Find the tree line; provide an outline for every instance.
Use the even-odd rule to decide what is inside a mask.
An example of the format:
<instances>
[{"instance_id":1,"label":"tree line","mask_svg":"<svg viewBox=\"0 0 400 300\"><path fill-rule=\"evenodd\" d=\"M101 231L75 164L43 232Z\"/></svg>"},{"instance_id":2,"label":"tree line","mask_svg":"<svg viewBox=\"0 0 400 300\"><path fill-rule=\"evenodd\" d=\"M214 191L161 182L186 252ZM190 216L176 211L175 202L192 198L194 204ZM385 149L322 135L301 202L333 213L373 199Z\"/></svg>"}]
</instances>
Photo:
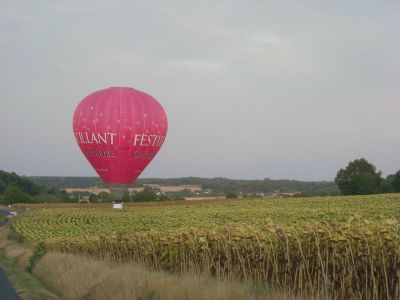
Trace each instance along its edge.
<instances>
[{"instance_id":1,"label":"tree line","mask_svg":"<svg viewBox=\"0 0 400 300\"><path fill-rule=\"evenodd\" d=\"M145 186L142 191L131 193L127 192L123 193L119 200L123 202L150 202L157 201L178 200L182 200L185 198L173 196L169 196L161 193L157 193L154 189L148 186ZM97 195L93 194L89 195L89 201L92 203L106 203L111 202L115 200L115 196L109 193L102 192Z\"/></svg>"},{"instance_id":2,"label":"tree line","mask_svg":"<svg viewBox=\"0 0 400 300\"><path fill-rule=\"evenodd\" d=\"M335 181L343 195L362 195L371 194L394 193L400 192L400 170L393 174L389 175L385 178L382 177L382 172L377 170L374 165L363 158L349 162L349 163L346 167L339 170L335 178Z\"/></svg>"},{"instance_id":3,"label":"tree line","mask_svg":"<svg viewBox=\"0 0 400 300\"><path fill-rule=\"evenodd\" d=\"M334 195L341 194L338 186L332 181L319 181L311 182L292 180L275 180L267 178L259 180L254 180L232 179L219 177L213 178L189 177L184 177L180 178L140 178L127 187L143 187L150 184L169 185L199 185L205 190L211 190L212 196L223 196L230 192L238 194L251 195L258 193L263 193L265 194L277 192L282 193L298 193L309 196ZM110 186L101 182L98 177L66 177L44 176L34 176L28 178L41 185L60 189L67 188L87 188L95 186L109 188Z\"/></svg>"},{"instance_id":4,"label":"tree line","mask_svg":"<svg viewBox=\"0 0 400 300\"><path fill-rule=\"evenodd\" d=\"M36 183L23 176L20 176L13 172L8 172L0 170L0 203L6 205L17 203L56 203L60 202L69 203L75 203L87 197L90 202L97 203L101 202L110 203L117 198L112 194L103 192L97 195L86 192L76 192L69 194L64 190L60 188L50 187L46 187ZM152 189L151 187L145 186L143 190L134 194L130 194L127 192L123 194L121 200L125 202L135 201L136 202L158 201L173 200L180 200L184 198L180 197L173 197L164 195Z\"/></svg>"},{"instance_id":5,"label":"tree line","mask_svg":"<svg viewBox=\"0 0 400 300\"><path fill-rule=\"evenodd\" d=\"M361 158L350 162L346 167L339 170L333 182L306 182L290 180L273 180L266 178L262 180L235 180L224 178L206 178L192 177L165 179L139 179L133 186L143 186L145 190L134 194L125 193L121 200L126 202L133 201L143 202L148 201L157 201L183 199L184 195L165 195L145 185L146 184L175 185L201 185L203 189L209 189L213 191L213 195L224 195L228 198L235 198L240 193L245 194L261 192L266 193L275 191L286 192L297 192L304 196L325 195L359 195L400 192L400 170L384 178L381 171L377 171L376 167L365 159ZM91 202L113 202L114 196L107 193L100 193L99 195L79 193L67 194L63 188L68 187L89 187L97 184L101 186L99 178L93 177L28 177L20 176L13 172L0 171L0 203L8 205L13 203L78 202L81 196L89 197Z\"/></svg>"},{"instance_id":6,"label":"tree line","mask_svg":"<svg viewBox=\"0 0 400 300\"><path fill-rule=\"evenodd\" d=\"M49 202L47 203L56 202L66 202L70 199L66 192L64 191L53 188L48 188L36 183L25 177L20 176L13 172L7 172L0 169L0 203L7 205L15 203L38 203Z\"/></svg>"}]
</instances>

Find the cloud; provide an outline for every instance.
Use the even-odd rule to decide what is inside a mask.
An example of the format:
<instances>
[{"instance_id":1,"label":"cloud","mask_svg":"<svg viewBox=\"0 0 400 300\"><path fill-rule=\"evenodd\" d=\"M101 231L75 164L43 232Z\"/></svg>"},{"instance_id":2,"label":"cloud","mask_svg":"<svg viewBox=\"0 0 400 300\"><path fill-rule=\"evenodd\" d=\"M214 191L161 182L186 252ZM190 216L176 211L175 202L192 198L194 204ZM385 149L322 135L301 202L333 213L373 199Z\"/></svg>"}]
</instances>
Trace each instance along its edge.
<instances>
[{"instance_id":1,"label":"cloud","mask_svg":"<svg viewBox=\"0 0 400 300\"><path fill-rule=\"evenodd\" d=\"M175 69L176 70L180 70L196 72L219 73L224 70L224 66L223 62L216 60L194 59L174 59L166 62L165 65L169 68Z\"/></svg>"},{"instance_id":2,"label":"cloud","mask_svg":"<svg viewBox=\"0 0 400 300\"><path fill-rule=\"evenodd\" d=\"M151 56L145 53L132 51L110 50L106 50L99 54L101 58L110 63L124 65L128 65L143 64L143 63L156 60L157 58Z\"/></svg>"},{"instance_id":3,"label":"cloud","mask_svg":"<svg viewBox=\"0 0 400 300\"><path fill-rule=\"evenodd\" d=\"M7 25L14 25L19 24L26 25L32 27L37 27L41 26L41 21L36 18L32 17L20 10L18 10L14 8L2 8L0 11L0 24Z\"/></svg>"},{"instance_id":4,"label":"cloud","mask_svg":"<svg viewBox=\"0 0 400 300\"><path fill-rule=\"evenodd\" d=\"M218 59L225 60L226 63L234 67L255 71L259 73L284 74L303 74L314 73L319 70L318 63L314 60L312 50L302 41L285 36L270 32L263 32L239 31L234 36L230 34L231 40L226 43L230 46L223 45L218 51Z\"/></svg>"},{"instance_id":5,"label":"cloud","mask_svg":"<svg viewBox=\"0 0 400 300\"><path fill-rule=\"evenodd\" d=\"M288 38L277 34L265 32L245 32L244 34L247 38L250 41L255 45L261 46L263 47L267 46L268 47L284 47L294 45L296 44L294 40L288 39Z\"/></svg>"},{"instance_id":6,"label":"cloud","mask_svg":"<svg viewBox=\"0 0 400 300\"><path fill-rule=\"evenodd\" d=\"M168 38L172 40L185 39L178 50L173 43L166 39L163 45L159 50L166 49L168 67L175 69L216 73L223 71L231 71L238 73L249 72L277 74L306 74L318 72L320 68L314 56L314 52L311 46L299 37L293 37L288 34L281 33L276 30L253 30L237 27L237 24L225 23L220 20L207 20L207 22L196 22L190 19L185 26L186 31L176 27L176 32L180 37L174 35Z\"/></svg>"}]
</instances>

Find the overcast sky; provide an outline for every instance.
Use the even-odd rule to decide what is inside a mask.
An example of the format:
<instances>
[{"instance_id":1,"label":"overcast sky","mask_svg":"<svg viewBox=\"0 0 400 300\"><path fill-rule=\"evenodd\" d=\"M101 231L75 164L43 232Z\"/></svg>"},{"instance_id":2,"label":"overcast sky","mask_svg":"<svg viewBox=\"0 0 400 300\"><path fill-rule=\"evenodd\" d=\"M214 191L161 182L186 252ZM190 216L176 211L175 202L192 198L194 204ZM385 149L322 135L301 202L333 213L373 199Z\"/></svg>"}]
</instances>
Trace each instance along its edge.
<instances>
[{"instance_id":1,"label":"overcast sky","mask_svg":"<svg viewBox=\"0 0 400 300\"><path fill-rule=\"evenodd\" d=\"M2 0L0 6L0 168L26 175L94 176L95 172L78 149L72 131L72 114L79 101L92 92L110 86L128 86L150 93L165 107L169 120L169 132L162 149L141 177L167 177L192 176L242 178L282 178L308 180L332 180L339 168L346 166L350 160L365 157L386 175L400 169L400 1L390 1L264 1L28 1Z\"/></svg>"}]
</instances>

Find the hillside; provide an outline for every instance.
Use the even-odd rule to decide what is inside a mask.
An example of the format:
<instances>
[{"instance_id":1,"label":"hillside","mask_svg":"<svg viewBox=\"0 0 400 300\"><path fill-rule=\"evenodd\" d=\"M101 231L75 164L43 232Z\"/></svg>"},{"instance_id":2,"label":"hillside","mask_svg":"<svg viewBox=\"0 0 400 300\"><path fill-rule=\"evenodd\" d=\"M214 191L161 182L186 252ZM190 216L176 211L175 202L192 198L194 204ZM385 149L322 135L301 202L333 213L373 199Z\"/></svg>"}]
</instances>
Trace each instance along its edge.
<instances>
[{"instance_id":1,"label":"hillside","mask_svg":"<svg viewBox=\"0 0 400 300\"><path fill-rule=\"evenodd\" d=\"M6 189L11 186L17 187L23 192L32 196L39 194L41 192L42 188L40 184L34 182L28 178L26 177L20 176L13 172L8 172L1 170L0 171L0 194L3 194Z\"/></svg>"}]
</instances>

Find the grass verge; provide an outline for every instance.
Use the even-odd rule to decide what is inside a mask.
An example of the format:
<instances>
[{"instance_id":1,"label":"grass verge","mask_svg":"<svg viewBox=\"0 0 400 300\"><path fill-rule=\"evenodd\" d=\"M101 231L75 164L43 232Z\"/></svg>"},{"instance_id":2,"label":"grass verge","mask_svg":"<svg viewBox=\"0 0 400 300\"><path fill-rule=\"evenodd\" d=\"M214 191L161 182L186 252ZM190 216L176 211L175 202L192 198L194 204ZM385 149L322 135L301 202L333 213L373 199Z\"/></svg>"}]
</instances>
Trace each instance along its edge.
<instances>
[{"instance_id":1,"label":"grass verge","mask_svg":"<svg viewBox=\"0 0 400 300\"><path fill-rule=\"evenodd\" d=\"M31 274L26 271L26 266L28 265L29 259L32 256L33 250L28 247L23 246L22 244L8 239L9 234L10 232L7 225L0 228L0 264L6 272L10 281L13 285L21 299L26 300L47 300L60 299L57 295L50 291L38 280Z\"/></svg>"},{"instance_id":2,"label":"grass verge","mask_svg":"<svg viewBox=\"0 0 400 300\"><path fill-rule=\"evenodd\" d=\"M251 300L272 299L289 300L294 298L266 287L258 287L250 283L228 280L217 279L210 276L197 274L173 274L162 271L155 271L137 263L131 263L117 264L88 257L62 253L51 252L44 255L36 264L33 271L34 275L59 294L64 299L106 300L111 299L134 299L193 300L200 300L204 299L213 300L247 299Z\"/></svg>"},{"instance_id":3,"label":"grass verge","mask_svg":"<svg viewBox=\"0 0 400 300\"><path fill-rule=\"evenodd\" d=\"M61 299L53 293L48 290L35 278L32 275L25 271L23 267L16 262L8 259L1 250L0 255L0 265L3 267L21 299L25 300L50 300Z\"/></svg>"}]
</instances>

